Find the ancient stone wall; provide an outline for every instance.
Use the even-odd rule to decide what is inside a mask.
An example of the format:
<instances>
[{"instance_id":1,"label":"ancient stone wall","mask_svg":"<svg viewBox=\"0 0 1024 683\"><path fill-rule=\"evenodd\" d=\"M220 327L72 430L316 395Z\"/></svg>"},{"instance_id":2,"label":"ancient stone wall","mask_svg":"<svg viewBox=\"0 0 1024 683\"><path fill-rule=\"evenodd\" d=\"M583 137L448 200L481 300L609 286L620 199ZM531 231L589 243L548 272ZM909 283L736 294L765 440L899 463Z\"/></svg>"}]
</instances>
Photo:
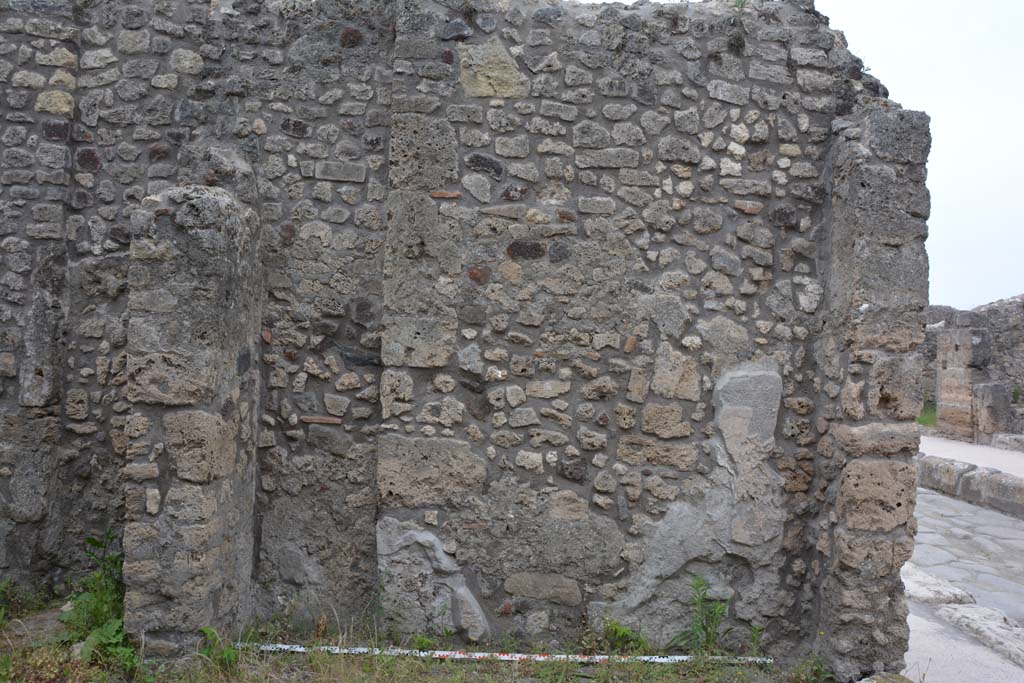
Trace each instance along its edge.
<instances>
[{"instance_id":1,"label":"ancient stone wall","mask_svg":"<svg viewBox=\"0 0 1024 683\"><path fill-rule=\"evenodd\" d=\"M1024 294L994 302L978 307L975 311L983 316L992 340L989 374L992 381L1005 385L1012 393L1015 388L1024 391Z\"/></svg>"},{"instance_id":2,"label":"ancient stone wall","mask_svg":"<svg viewBox=\"0 0 1024 683\"><path fill-rule=\"evenodd\" d=\"M934 381L933 395L937 410L937 430L943 435L970 442L990 443L996 435L1024 432L1024 406L1019 395L1024 387L1024 298L1015 297L982 306L970 311L960 311L947 307L929 307L927 335L934 345L927 343L923 350L927 364L926 381Z\"/></svg>"},{"instance_id":3,"label":"ancient stone wall","mask_svg":"<svg viewBox=\"0 0 1024 683\"><path fill-rule=\"evenodd\" d=\"M733 639L763 625L768 649L785 656L821 651L843 679L899 665L907 636L899 568L913 547L913 473L926 299L927 117L896 106L808 1L593 6L514 0L162 0L69 5L41 0L0 0L0 71L4 92L0 346L0 567L25 580L64 581L83 566L73 549L85 532L123 527L128 625L156 653L186 652L200 625L235 631L248 621L283 614L304 623L326 614L347 624L378 616L396 634L449 629L472 641L511 637L564 646L611 617L664 644L689 622L688 583L701 575L729 605Z\"/></svg>"}]
</instances>

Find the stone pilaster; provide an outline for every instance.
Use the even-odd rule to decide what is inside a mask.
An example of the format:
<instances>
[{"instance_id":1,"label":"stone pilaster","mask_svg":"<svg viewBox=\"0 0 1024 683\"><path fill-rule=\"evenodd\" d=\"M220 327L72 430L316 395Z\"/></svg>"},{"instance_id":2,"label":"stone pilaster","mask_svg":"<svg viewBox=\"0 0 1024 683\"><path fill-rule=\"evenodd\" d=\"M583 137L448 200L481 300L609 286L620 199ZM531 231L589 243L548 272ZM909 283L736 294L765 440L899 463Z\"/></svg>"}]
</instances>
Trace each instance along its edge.
<instances>
[{"instance_id":1,"label":"stone pilaster","mask_svg":"<svg viewBox=\"0 0 1024 683\"><path fill-rule=\"evenodd\" d=\"M0 42L4 47L0 62L0 87L3 93L2 158L0 162L0 400L0 575L18 580L40 579L53 561L47 555L49 525L60 523L59 516L50 514L57 497L54 485L59 462L63 359L62 333L66 315L64 297L66 283L65 200L70 184L70 138L76 107L74 91L79 31L72 20L72 2L55 1L32 3L32 13L24 2L0 2Z\"/></svg>"},{"instance_id":2,"label":"stone pilaster","mask_svg":"<svg viewBox=\"0 0 1024 683\"><path fill-rule=\"evenodd\" d=\"M915 470L911 460L919 448L915 419L921 406L920 369L914 351L923 339L928 282L924 244L929 206L925 169L930 143L927 115L917 112L872 108L833 123L830 256L828 284L829 310L823 338L835 345L825 392L840 399L832 409L832 429L819 447L837 475L827 493L832 502L819 544L821 571L818 649L843 681L876 671L900 671L909 633L900 569L913 551L915 487Z\"/></svg>"},{"instance_id":3,"label":"stone pilaster","mask_svg":"<svg viewBox=\"0 0 1024 683\"><path fill-rule=\"evenodd\" d=\"M232 638L251 615L256 463L255 429L259 404L258 347L262 283L259 256L259 220L255 213L224 189L187 186L172 188L147 200L136 219L139 230L131 245L128 351L128 397L132 405L125 429L129 440L125 472L127 508L125 533L126 627L156 655L185 652L202 626L214 627Z\"/></svg>"}]
</instances>

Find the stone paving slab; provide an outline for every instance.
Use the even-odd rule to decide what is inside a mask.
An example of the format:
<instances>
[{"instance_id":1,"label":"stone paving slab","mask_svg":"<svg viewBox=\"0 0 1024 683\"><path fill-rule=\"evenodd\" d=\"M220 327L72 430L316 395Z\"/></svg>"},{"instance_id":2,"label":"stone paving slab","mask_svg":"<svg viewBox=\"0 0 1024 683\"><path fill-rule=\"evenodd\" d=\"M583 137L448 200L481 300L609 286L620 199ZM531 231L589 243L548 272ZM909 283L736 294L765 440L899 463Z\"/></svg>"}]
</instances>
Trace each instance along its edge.
<instances>
[{"instance_id":1,"label":"stone paving slab","mask_svg":"<svg viewBox=\"0 0 1024 683\"><path fill-rule=\"evenodd\" d=\"M1002 611L977 605L946 605L937 610L938 616L964 632L968 633L1018 666L1024 667L1024 629L1016 622L1007 618Z\"/></svg>"},{"instance_id":2,"label":"stone paving slab","mask_svg":"<svg viewBox=\"0 0 1024 683\"><path fill-rule=\"evenodd\" d=\"M912 603L908 621L910 626L910 646L903 675L916 683L1021 683L1024 679L1024 668L1019 667L977 641L936 617L933 608Z\"/></svg>"},{"instance_id":3,"label":"stone paving slab","mask_svg":"<svg viewBox=\"0 0 1024 683\"><path fill-rule=\"evenodd\" d=\"M901 575L904 582L906 595L908 600L923 604L943 605L952 604L974 604L975 600L971 594L938 577L933 576L925 572L909 561L902 569Z\"/></svg>"},{"instance_id":4,"label":"stone paving slab","mask_svg":"<svg viewBox=\"0 0 1024 683\"><path fill-rule=\"evenodd\" d=\"M1016 621L1024 623L1024 520L1020 519L919 488L916 513L920 527L912 562L923 571L943 579L974 596L979 605L1000 609Z\"/></svg>"},{"instance_id":5,"label":"stone paving slab","mask_svg":"<svg viewBox=\"0 0 1024 683\"><path fill-rule=\"evenodd\" d=\"M916 512L919 528L914 556L902 572L910 604L910 643L904 674L915 682L940 683L984 682L989 683L1021 683L1024 679L1021 650L1024 645L1024 632L1018 625L1024 613L1024 521L927 490L920 490Z\"/></svg>"}]
</instances>

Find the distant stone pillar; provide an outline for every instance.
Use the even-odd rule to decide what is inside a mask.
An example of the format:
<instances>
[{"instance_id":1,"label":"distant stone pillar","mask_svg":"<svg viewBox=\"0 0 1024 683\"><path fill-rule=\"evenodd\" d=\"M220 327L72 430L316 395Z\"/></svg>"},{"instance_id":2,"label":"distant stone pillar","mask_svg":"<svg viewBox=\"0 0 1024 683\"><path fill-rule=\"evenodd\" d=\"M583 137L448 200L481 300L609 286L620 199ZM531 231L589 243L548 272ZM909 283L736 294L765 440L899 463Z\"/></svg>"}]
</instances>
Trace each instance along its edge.
<instances>
[{"instance_id":1,"label":"distant stone pillar","mask_svg":"<svg viewBox=\"0 0 1024 683\"><path fill-rule=\"evenodd\" d=\"M188 651L202 627L212 627L232 638L251 614L256 464L255 439L259 400L258 344L263 284L259 255L259 220L255 213L223 189L198 186L173 187L147 200L138 218L131 250L128 349L128 396L132 405L125 429L129 441L126 468L126 523L124 537L127 629L145 645L147 654L172 655Z\"/></svg>"},{"instance_id":2,"label":"distant stone pillar","mask_svg":"<svg viewBox=\"0 0 1024 683\"><path fill-rule=\"evenodd\" d=\"M1009 392L1005 386L990 382L989 368L992 357L993 340L985 319L972 312L961 312L956 317L952 328L941 331L939 335L936 362L936 399L937 411L936 428L943 435L960 440L977 443L989 443L993 434L1013 430L1013 423Z\"/></svg>"},{"instance_id":3,"label":"distant stone pillar","mask_svg":"<svg viewBox=\"0 0 1024 683\"><path fill-rule=\"evenodd\" d=\"M923 340L928 288L927 258L924 249L929 209L925 164L930 147L929 120L924 113L873 108L834 123L831 246L828 284L830 308L821 344L831 351L825 393L840 400L831 410L832 423L819 448L835 478L828 492L833 505L821 523L822 534L817 543L821 576L818 649L841 680L854 680L874 670L900 671L909 635L900 568L912 553L914 540L915 469L911 460L919 448L915 419L921 406L921 361L914 351Z\"/></svg>"},{"instance_id":4,"label":"distant stone pillar","mask_svg":"<svg viewBox=\"0 0 1024 683\"><path fill-rule=\"evenodd\" d=\"M967 441L973 441L973 397L974 372L972 368L972 329L944 329L939 335L937 346L936 369L936 427L941 433L954 438Z\"/></svg>"},{"instance_id":5,"label":"distant stone pillar","mask_svg":"<svg viewBox=\"0 0 1024 683\"><path fill-rule=\"evenodd\" d=\"M976 443L989 444L995 434L1015 432L1016 420L1011 401L1010 393L1005 385L998 383L980 383L973 386L972 404L974 419L974 431L973 438Z\"/></svg>"}]
</instances>

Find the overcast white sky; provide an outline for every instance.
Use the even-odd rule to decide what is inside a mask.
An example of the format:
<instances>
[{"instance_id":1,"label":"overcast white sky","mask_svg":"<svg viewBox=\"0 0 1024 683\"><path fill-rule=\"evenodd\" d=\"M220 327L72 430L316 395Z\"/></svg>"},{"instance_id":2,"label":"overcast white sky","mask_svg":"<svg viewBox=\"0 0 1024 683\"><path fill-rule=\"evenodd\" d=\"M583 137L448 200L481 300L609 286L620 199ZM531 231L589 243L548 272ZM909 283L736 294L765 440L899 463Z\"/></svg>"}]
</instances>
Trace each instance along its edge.
<instances>
[{"instance_id":1,"label":"overcast white sky","mask_svg":"<svg viewBox=\"0 0 1024 683\"><path fill-rule=\"evenodd\" d=\"M816 8L831 19L831 26L845 32L851 49L889 89L891 97L905 107L924 110L931 116L933 141L928 173L933 206L927 245L931 263L930 302L968 308L1024 292L1024 139L1019 119L1024 115L1024 42L1019 31L1024 22L1024 0L978 0L968 3L958 0L817 0Z\"/></svg>"}]
</instances>

